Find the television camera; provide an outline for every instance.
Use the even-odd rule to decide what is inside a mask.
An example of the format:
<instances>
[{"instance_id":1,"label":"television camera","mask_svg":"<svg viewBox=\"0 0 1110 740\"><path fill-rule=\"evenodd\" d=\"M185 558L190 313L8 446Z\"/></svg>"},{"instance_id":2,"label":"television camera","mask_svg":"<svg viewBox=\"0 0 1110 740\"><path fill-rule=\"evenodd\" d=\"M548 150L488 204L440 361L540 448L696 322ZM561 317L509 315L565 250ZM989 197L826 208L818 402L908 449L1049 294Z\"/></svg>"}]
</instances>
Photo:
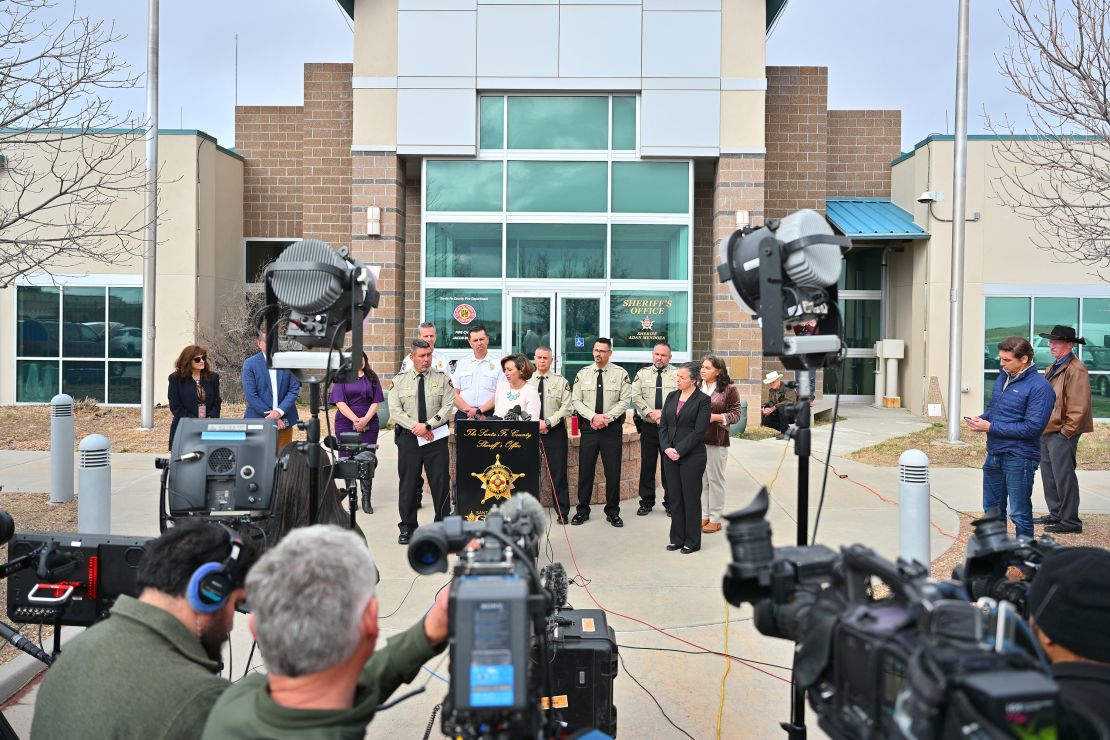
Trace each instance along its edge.
<instances>
[{"instance_id":1,"label":"television camera","mask_svg":"<svg viewBox=\"0 0 1110 740\"><path fill-rule=\"evenodd\" d=\"M753 603L756 627L762 634L795 641L795 680L805 691L822 727L832 738L953 738L1056 737L1059 727L1086 727L1084 719L1061 711L1058 688L1049 675L1045 659L1031 631L1009 604L986 596L971 604L963 583L931 581L928 571L917 563L891 562L859 544L835 552L824 546L774 548L765 516L769 500L765 487L747 508L726 516L732 559L723 583L724 596L731 604ZM1004 542L997 513L977 522L963 571L975 573L975 590L1010 596L1023 586L1001 586L996 578L1015 562L1026 562L1034 549L1042 552L1052 543Z\"/></svg>"},{"instance_id":2,"label":"television camera","mask_svg":"<svg viewBox=\"0 0 1110 740\"><path fill-rule=\"evenodd\" d=\"M332 463L332 477L346 481L350 515L350 526L354 530L357 507L357 491L359 486L368 487L373 479L378 462L376 454L377 444L362 444L360 432L344 432L335 437L330 435L324 438L324 446L339 453L346 453L346 457L342 456Z\"/></svg>"},{"instance_id":3,"label":"television camera","mask_svg":"<svg viewBox=\"0 0 1110 740\"><path fill-rule=\"evenodd\" d=\"M1026 598L1029 583L1038 571L1045 555L1060 546L1051 538L1045 535L1035 539L1024 536L1011 537L1008 533L1006 521L998 509L989 509L983 517L973 522L974 533L969 541L964 564L958 566L953 570L952 579L962 582L972 600L984 597L1013 604L1022 616L1028 617ZM1011 578L1014 569L1020 569L1021 578Z\"/></svg>"},{"instance_id":4,"label":"television camera","mask_svg":"<svg viewBox=\"0 0 1110 740\"><path fill-rule=\"evenodd\" d=\"M456 515L415 531L408 550L409 564L419 573L447 572L447 555L458 553L449 592L449 691L443 703L442 733L454 738L552 738L594 727L616 737L616 710L612 703L617 654L615 635L601 610L575 610L566 605L567 579L562 563L554 562L539 572L536 567L539 542L546 526L543 505L529 494L518 494L489 512L484 521L467 521Z\"/></svg>"}]
</instances>

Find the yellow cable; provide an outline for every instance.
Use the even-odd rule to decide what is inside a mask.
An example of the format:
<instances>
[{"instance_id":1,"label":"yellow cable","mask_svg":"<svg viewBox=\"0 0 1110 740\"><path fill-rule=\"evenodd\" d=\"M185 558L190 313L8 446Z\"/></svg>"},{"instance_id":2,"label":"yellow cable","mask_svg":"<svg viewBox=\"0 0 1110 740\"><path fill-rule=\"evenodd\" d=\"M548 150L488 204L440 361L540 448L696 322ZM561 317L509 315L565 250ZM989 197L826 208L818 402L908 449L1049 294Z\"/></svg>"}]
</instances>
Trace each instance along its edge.
<instances>
[{"instance_id":1,"label":"yellow cable","mask_svg":"<svg viewBox=\"0 0 1110 740\"><path fill-rule=\"evenodd\" d=\"M773 478L768 486L768 492L770 492L777 481L787 454L790 448L790 443L788 440L786 445L784 445L784 450L777 467Z\"/></svg>"},{"instance_id":2,"label":"yellow cable","mask_svg":"<svg viewBox=\"0 0 1110 740\"><path fill-rule=\"evenodd\" d=\"M725 613L724 628L724 649L726 665L726 669L721 679L720 694L720 701L717 715L716 734L717 740L720 740L721 734L721 725L725 700L725 690L726 680L731 668L731 659L728 657L729 651L728 639L729 635L729 605L726 599L724 602Z\"/></svg>"}]
</instances>

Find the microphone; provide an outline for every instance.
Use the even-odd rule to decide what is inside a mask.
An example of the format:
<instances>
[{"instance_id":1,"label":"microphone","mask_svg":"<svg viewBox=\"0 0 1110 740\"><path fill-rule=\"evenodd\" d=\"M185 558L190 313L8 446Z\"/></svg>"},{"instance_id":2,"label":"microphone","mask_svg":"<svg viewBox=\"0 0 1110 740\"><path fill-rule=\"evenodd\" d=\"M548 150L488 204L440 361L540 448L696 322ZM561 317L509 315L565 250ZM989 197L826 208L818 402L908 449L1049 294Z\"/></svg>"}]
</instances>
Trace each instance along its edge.
<instances>
[{"instance_id":1,"label":"microphone","mask_svg":"<svg viewBox=\"0 0 1110 740\"><path fill-rule=\"evenodd\" d=\"M179 457L175 462L187 462L199 460L204 456L204 452L200 451L194 451L192 452L186 453Z\"/></svg>"},{"instance_id":2,"label":"microphone","mask_svg":"<svg viewBox=\"0 0 1110 740\"><path fill-rule=\"evenodd\" d=\"M512 420L531 421L531 415L521 409L523 408L518 404L506 412L504 419L507 420Z\"/></svg>"},{"instance_id":3,"label":"microphone","mask_svg":"<svg viewBox=\"0 0 1110 740\"><path fill-rule=\"evenodd\" d=\"M0 622L0 636L5 640L18 649L30 655L48 666L52 664L53 658L42 650L32 642L23 637L20 633L2 622Z\"/></svg>"},{"instance_id":4,"label":"microphone","mask_svg":"<svg viewBox=\"0 0 1110 740\"><path fill-rule=\"evenodd\" d=\"M516 522L526 518L531 522L533 531L539 536L546 530L546 513L544 507L535 496L525 491L514 495L499 508L503 518Z\"/></svg>"}]
</instances>

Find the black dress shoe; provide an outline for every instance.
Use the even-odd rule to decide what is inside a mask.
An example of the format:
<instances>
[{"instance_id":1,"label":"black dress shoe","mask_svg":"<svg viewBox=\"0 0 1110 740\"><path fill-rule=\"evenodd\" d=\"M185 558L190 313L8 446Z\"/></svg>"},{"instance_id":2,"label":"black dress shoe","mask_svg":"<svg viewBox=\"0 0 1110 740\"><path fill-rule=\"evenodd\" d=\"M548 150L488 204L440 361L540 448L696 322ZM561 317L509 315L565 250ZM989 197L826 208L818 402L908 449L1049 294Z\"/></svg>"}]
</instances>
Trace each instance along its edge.
<instances>
[{"instance_id":1,"label":"black dress shoe","mask_svg":"<svg viewBox=\"0 0 1110 740\"><path fill-rule=\"evenodd\" d=\"M683 546L681 550L681 554L690 554L699 550L700 550L700 547L695 548L691 548Z\"/></svg>"},{"instance_id":2,"label":"black dress shoe","mask_svg":"<svg viewBox=\"0 0 1110 740\"><path fill-rule=\"evenodd\" d=\"M580 525L584 523L589 519L589 515L579 514L575 514L571 520L571 525Z\"/></svg>"},{"instance_id":3,"label":"black dress shoe","mask_svg":"<svg viewBox=\"0 0 1110 740\"><path fill-rule=\"evenodd\" d=\"M403 545L409 544L411 536L411 532L403 530L399 533L398 540L398 544Z\"/></svg>"},{"instance_id":4,"label":"black dress shoe","mask_svg":"<svg viewBox=\"0 0 1110 740\"><path fill-rule=\"evenodd\" d=\"M651 513L653 507L642 505L640 505L636 513L639 516L645 516Z\"/></svg>"},{"instance_id":5,"label":"black dress shoe","mask_svg":"<svg viewBox=\"0 0 1110 740\"><path fill-rule=\"evenodd\" d=\"M1082 525L1072 525L1060 523L1046 525L1043 530L1048 533L1054 533L1058 534L1069 533L1082 533Z\"/></svg>"},{"instance_id":6,"label":"black dress shoe","mask_svg":"<svg viewBox=\"0 0 1110 740\"><path fill-rule=\"evenodd\" d=\"M1048 524L1056 524L1060 522L1058 518L1051 514L1048 514L1035 518L1031 521L1035 524L1047 525Z\"/></svg>"},{"instance_id":7,"label":"black dress shoe","mask_svg":"<svg viewBox=\"0 0 1110 740\"><path fill-rule=\"evenodd\" d=\"M619 528L624 526L623 521L619 515L613 516L607 516L606 518L609 523L614 527Z\"/></svg>"},{"instance_id":8,"label":"black dress shoe","mask_svg":"<svg viewBox=\"0 0 1110 740\"><path fill-rule=\"evenodd\" d=\"M674 544L669 544L667 545L666 546L666 550L671 551L681 550L682 546Z\"/></svg>"},{"instance_id":9,"label":"black dress shoe","mask_svg":"<svg viewBox=\"0 0 1110 740\"><path fill-rule=\"evenodd\" d=\"M559 525L565 525L569 522L568 521L566 517L559 516L556 520Z\"/></svg>"}]
</instances>

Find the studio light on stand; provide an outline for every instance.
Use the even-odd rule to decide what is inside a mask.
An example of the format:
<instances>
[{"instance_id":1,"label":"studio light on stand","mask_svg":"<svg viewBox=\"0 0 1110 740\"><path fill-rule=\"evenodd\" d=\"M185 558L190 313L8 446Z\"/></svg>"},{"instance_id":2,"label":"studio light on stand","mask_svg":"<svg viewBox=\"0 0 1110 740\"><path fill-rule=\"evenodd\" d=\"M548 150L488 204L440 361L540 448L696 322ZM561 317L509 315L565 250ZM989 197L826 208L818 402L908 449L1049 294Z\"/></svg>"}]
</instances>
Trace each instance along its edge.
<instances>
[{"instance_id":1,"label":"studio light on stand","mask_svg":"<svg viewBox=\"0 0 1110 740\"><path fill-rule=\"evenodd\" d=\"M346 246L336 250L321 240L301 240L287 247L265 270L266 303L264 313L267 364L269 368L290 370L300 382L309 384L311 417L305 424L306 440L300 448L307 456L309 472L309 522L315 523L318 511L320 456L320 428L321 384L356 382L362 353L364 324L371 309L377 307L380 298L371 269L352 258ZM307 349L324 349L328 351L278 351L279 323L284 308L289 313L285 321L285 336ZM351 334L350 352L342 352L341 348L347 331Z\"/></svg>"},{"instance_id":2,"label":"studio light on stand","mask_svg":"<svg viewBox=\"0 0 1110 740\"><path fill-rule=\"evenodd\" d=\"M797 507L797 545L808 545L808 512L809 464L811 445L811 403L816 390L810 387L808 370L838 366L843 358L842 323L839 311L837 289L844 254L852 247L849 238L834 234L824 217L812 210L800 210L782 219L769 219L762 227L742 226L720 245L719 280L728 284L733 298L743 310L759 318L763 357L779 357L784 367L797 371L802 382L798 402L783 409L788 426L782 436L793 439L798 462ZM805 738L805 694L799 683L792 688L791 721L782 725L792 740ZM787 336L786 331L816 320L815 328L803 335Z\"/></svg>"}]
</instances>

